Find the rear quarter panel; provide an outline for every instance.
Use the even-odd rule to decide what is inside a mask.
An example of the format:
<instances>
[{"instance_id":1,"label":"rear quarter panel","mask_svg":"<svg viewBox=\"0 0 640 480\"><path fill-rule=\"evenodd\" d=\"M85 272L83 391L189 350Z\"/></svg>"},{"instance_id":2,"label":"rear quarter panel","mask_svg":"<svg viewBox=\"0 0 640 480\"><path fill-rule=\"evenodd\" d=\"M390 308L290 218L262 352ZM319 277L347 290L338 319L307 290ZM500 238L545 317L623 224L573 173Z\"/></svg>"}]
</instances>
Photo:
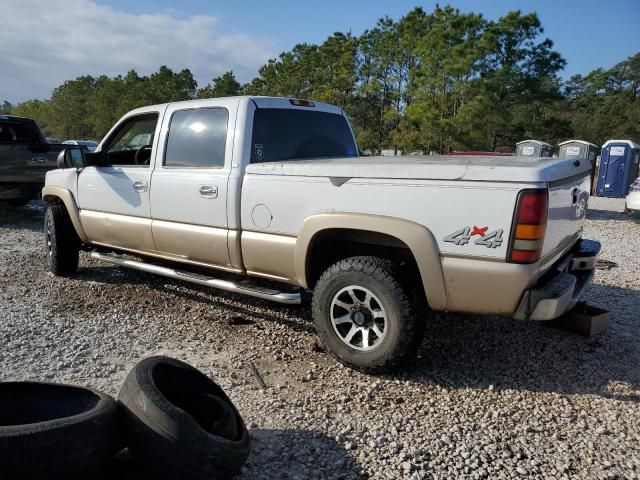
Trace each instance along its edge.
<instances>
[{"instance_id":1,"label":"rear quarter panel","mask_svg":"<svg viewBox=\"0 0 640 480\"><path fill-rule=\"evenodd\" d=\"M241 206L241 220L243 230L255 231L296 237L306 218L318 213L341 212L353 212L388 216L412 221L427 227L436 238L442 256L472 256L495 260L504 260L506 256L513 214L518 191L533 185L483 182L390 180L380 179L351 179L339 186L332 183L329 178L247 174L244 179ZM255 218L257 212L264 218L265 206L272 218L269 225ZM494 243L481 242L495 232Z\"/></svg>"}]
</instances>

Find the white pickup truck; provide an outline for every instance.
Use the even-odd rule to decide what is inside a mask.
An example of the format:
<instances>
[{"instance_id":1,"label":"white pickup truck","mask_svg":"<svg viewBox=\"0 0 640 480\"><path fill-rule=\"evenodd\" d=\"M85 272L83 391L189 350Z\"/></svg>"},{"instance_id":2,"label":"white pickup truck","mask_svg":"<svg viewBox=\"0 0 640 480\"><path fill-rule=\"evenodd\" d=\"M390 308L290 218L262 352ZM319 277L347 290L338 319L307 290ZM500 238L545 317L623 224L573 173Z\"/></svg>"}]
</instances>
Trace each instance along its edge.
<instances>
[{"instance_id":1,"label":"white pickup truck","mask_svg":"<svg viewBox=\"0 0 640 480\"><path fill-rule=\"evenodd\" d=\"M48 172L42 198L48 205L44 223L50 271L58 275L72 274L78 267L79 249L90 250L93 257L118 265L289 304L300 303L304 290L313 290L312 309L316 328L327 349L345 364L367 371L387 371L412 357L420 343L429 310L511 315L519 319L546 320L556 318L575 305L594 272L600 244L580 238L588 201L590 162L585 159L445 156L441 157L361 157L345 112L334 106L305 100L259 97L235 97L190 101L144 107L126 114L108 133L94 154L72 149L59 154L59 169Z\"/></svg>"}]
</instances>

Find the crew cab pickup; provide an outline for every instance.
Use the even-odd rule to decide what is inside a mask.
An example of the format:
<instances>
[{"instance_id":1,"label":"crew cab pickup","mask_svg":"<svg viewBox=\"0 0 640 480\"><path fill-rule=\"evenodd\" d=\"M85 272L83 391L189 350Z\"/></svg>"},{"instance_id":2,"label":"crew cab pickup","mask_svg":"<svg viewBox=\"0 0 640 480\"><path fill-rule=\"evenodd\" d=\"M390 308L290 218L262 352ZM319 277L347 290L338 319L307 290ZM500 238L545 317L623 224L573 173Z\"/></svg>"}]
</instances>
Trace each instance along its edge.
<instances>
[{"instance_id":1,"label":"crew cab pickup","mask_svg":"<svg viewBox=\"0 0 640 480\"><path fill-rule=\"evenodd\" d=\"M15 206L24 205L31 199L36 198L44 185L46 171L56 168L56 162L59 152L69 146L57 145L48 143L39 126L33 119L8 115L0 115L0 201L5 201Z\"/></svg>"},{"instance_id":2,"label":"crew cab pickup","mask_svg":"<svg viewBox=\"0 0 640 480\"><path fill-rule=\"evenodd\" d=\"M284 303L300 303L304 291L313 291L312 307L315 326L326 348L343 363L367 371L388 371L415 354L431 310L509 315L524 320L550 320L573 308L593 275L600 244L580 238L589 196L590 163L585 159L567 159L476 156L360 157L348 119L339 107L305 100L261 97L235 97L191 101L143 107L126 114L108 133L94 154L77 150L60 153L59 169L48 172L42 198L49 204L44 222L50 271L61 276L74 273L78 267L79 249L88 249L93 257L114 264Z\"/></svg>"}]
</instances>

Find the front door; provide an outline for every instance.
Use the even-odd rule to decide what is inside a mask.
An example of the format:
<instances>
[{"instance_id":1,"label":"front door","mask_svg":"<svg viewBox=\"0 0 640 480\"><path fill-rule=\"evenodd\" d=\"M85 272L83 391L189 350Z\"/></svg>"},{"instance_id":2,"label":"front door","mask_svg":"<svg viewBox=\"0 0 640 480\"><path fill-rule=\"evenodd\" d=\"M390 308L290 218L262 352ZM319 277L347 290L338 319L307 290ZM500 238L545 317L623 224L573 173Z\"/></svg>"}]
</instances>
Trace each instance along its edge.
<instances>
[{"instance_id":1,"label":"front door","mask_svg":"<svg viewBox=\"0 0 640 480\"><path fill-rule=\"evenodd\" d=\"M227 214L227 185L232 165L233 126L235 122L238 99L213 99L202 103L196 108L186 108L180 104L169 106L164 118L163 129L168 137L158 151L157 164L152 176L151 201L151 210L153 237L157 251L182 261L227 269L231 267L227 242L228 231Z\"/></svg>"},{"instance_id":2,"label":"front door","mask_svg":"<svg viewBox=\"0 0 640 480\"><path fill-rule=\"evenodd\" d=\"M84 168L78 178L78 200L82 222L89 240L94 243L143 252L155 250L151 231L150 200L149 190L154 156L156 150L161 111L153 111L125 118L114 130L103 144L99 156L99 165Z\"/></svg>"}]
</instances>

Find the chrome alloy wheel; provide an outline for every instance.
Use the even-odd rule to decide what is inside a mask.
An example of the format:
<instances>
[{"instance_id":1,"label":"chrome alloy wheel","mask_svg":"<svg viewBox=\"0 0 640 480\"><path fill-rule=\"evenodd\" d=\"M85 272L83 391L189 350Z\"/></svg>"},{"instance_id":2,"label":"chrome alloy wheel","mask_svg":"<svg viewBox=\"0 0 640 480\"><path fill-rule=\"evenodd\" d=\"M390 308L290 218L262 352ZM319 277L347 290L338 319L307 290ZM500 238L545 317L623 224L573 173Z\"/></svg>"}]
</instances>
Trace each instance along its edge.
<instances>
[{"instance_id":1,"label":"chrome alloy wheel","mask_svg":"<svg viewBox=\"0 0 640 480\"><path fill-rule=\"evenodd\" d=\"M368 351L377 347L385 338L388 327L387 315L380 300L368 289L357 285L350 285L337 292L332 299L330 310L331 323L335 332L344 344L351 348L362 351Z\"/></svg>"}]
</instances>

